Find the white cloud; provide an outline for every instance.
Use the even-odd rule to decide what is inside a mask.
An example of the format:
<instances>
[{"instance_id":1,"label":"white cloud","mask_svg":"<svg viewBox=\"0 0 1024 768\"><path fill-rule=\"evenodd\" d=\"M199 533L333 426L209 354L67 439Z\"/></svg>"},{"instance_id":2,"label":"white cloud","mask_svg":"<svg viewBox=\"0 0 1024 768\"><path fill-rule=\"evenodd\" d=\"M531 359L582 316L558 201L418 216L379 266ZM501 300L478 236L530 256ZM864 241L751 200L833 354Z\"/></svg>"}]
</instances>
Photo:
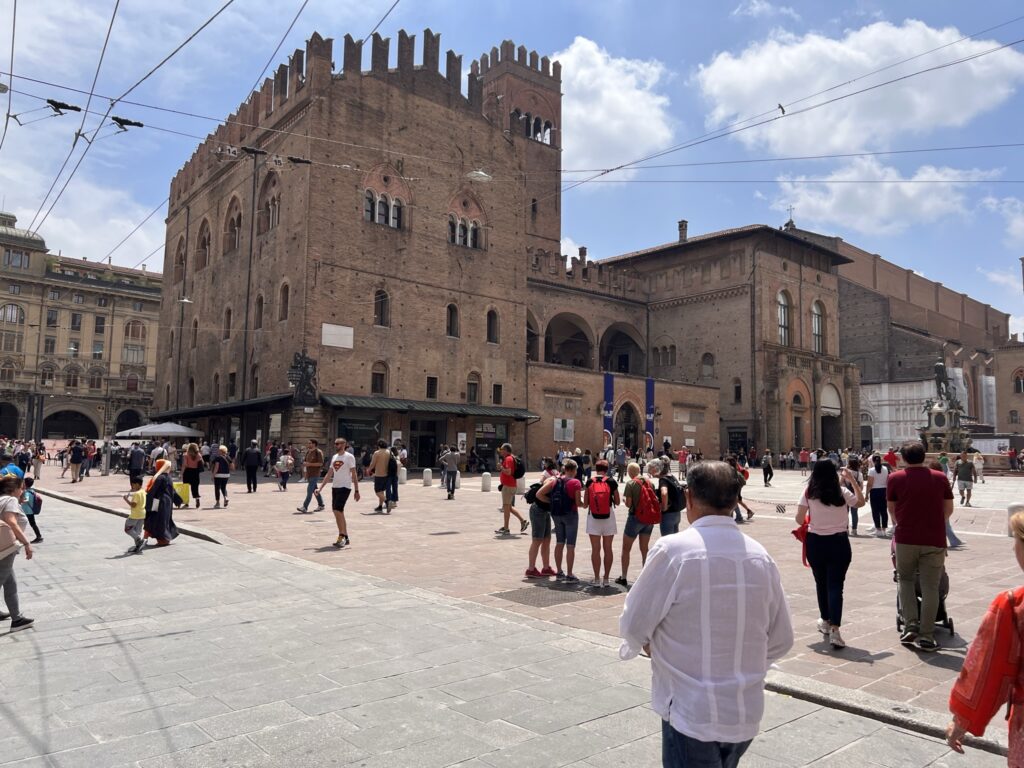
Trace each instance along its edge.
<instances>
[{"instance_id":1,"label":"white cloud","mask_svg":"<svg viewBox=\"0 0 1024 768\"><path fill-rule=\"evenodd\" d=\"M999 214L1005 219L1008 244L1017 244L1024 243L1024 200L1014 197L997 198L993 197L986 197L982 202L982 206L988 210Z\"/></svg>"},{"instance_id":2,"label":"white cloud","mask_svg":"<svg viewBox=\"0 0 1024 768\"><path fill-rule=\"evenodd\" d=\"M671 142L673 133L668 97L655 90L666 77L665 66L657 61L615 57L591 40L578 36L566 50L553 54L552 58L561 62L563 75L562 128L563 167L567 169L606 168L632 160L663 147ZM628 171L617 174L617 178L629 178L635 172Z\"/></svg>"},{"instance_id":3,"label":"white cloud","mask_svg":"<svg viewBox=\"0 0 1024 768\"><path fill-rule=\"evenodd\" d=\"M780 195L772 204L773 209L783 211L791 205L795 207L797 220L838 226L861 233L894 234L916 224L933 222L948 216L966 214L964 181L993 177L995 173L990 171L953 169L946 167L922 166L910 177L904 177L898 169L882 165L876 158L857 158L824 177L831 184L799 183L803 177L780 178ZM919 183L926 179L940 179L940 183ZM851 183L865 180L871 183Z\"/></svg>"},{"instance_id":4,"label":"white cloud","mask_svg":"<svg viewBox=\"0 0 1024 768\"><path fill-rule=\"evenodd\" d=\"M562 254L568 257L574 257L578 256L578 250L579 246L571 237L563 236L560 243L560 249Z\"/></svg>"},{"instance_id":5,"label":"white cloud","mask_svg":"<svg viewBox=\"0 0 1024 768\"><path fill-rule=\"evenodd\" d=\"M797 113L803 107L936 64L994 48L999 44L990 40L968 40L800 104L792 102L906 57L959 39L963 33L952 27L935 29L920 21L908 20L897 26L887 22L872 23L833 39L816 32L800 36L777 32L737 53L721 52L699 70L694 79L712 108L707 119L708 128L718 128L770 108L778 102L789 106L789 115L768 124L735 134L735 138L750 147L766 148L779 154L849 151L886 145L900 135L923 135L943 127L959 127L1008 100L1024 77L1024 55L1010 49L861 94L804 114Z\"/></svg>"},{"instance_id":6,"label":"white cloud","mask_svg":"<svg viewBox=\"0 0 1024 768\"><path fill-rule=\"evenodd\" d=\"M1009 322L1009 332L1012 334L1020 334L1020 337L1024 337L1024 315L1011 315Z\"/></svg>"},{"instance_id":7,"label":"white cloud","mask_svg":"<svg viewBox=\"0 0 1024 768\"><path fill-rule=\"evenodd\" d=\"M1020 292L1022 288L1022 280L1020 275L1007 270L988 270L978 267L977 271L985 277L990 282L1005 288L1011 289L1015 292Z\"/></svg>"},{"instance_id":8,"label":"white cloud","mask_svg":"<svg viewBox=\"0 0 1024 768\"><path fill-rule=\"evenodd\" d=\"M777 16L788 16L797 22L801 19L800 15L792 8L788 6L776 6L766 0L746 0L734 9L731 14L733 17L743 16L755 18L765 18Z\"/></svg>"}]
</instances>

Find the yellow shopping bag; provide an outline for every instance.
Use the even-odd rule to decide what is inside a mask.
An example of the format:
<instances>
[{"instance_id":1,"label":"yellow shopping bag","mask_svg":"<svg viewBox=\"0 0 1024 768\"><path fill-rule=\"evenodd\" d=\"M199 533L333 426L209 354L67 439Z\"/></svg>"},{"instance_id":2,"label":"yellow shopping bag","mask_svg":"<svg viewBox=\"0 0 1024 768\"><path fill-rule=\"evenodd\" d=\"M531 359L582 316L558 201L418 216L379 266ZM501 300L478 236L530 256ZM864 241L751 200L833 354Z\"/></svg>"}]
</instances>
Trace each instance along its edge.
<instances>
[{"instance_id":1,"label":"yellow shopping bag","mask_svg":"<svg viewBox=\"0 0 1024 768\"><path fill-rule=\"evenodd\" d=\"M173 484L174 490L182 501L182 504L186 506L190 504L190 488L189 484L181 482L177 482Z\"/></svg>"}]
</instances>

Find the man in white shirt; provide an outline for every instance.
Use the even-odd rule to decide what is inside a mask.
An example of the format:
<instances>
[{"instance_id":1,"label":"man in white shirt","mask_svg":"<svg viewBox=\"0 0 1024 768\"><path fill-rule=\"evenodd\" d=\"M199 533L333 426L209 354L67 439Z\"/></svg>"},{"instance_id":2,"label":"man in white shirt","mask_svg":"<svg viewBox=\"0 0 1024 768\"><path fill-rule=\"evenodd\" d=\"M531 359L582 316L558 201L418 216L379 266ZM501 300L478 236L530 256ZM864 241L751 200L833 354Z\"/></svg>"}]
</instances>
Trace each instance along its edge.
<instances>
[{"instance_id":1,"label":"man in white shirt","mask_svg":"<svg viewBox=\"0 0 1024 768\"><path fill-rule=\"evenodd\" d=\"M358 475L355 458L352 453L347 450L347 439L339 438L335 440L336 452L332 458L329 468L316 494L320 495L327 482L332 482L332 510L334 514L339 534L334 546L340 549L350 544L344 513L344 508L350 494L354 491L354 496L356 503L361 499L358 487Z\"/></svg>"},{"instance_id":2,"label":"man in white shirt","mask_svg":"<svg viewBox=\"0 0 1024 768\"><path fill-rule=\"evenodd\" d=\"M620 620L621 658L629 660L645 649L652 658L652 707L663 719L663 767L680 768L689 765L735 767L757 733L764 708L764 681L769 665L791 649L794 635L777 565L759 543L740 532L731 518L739 491L738 475L727 463L710 461L697 464L688 472L686 493L688 530L661 538L650 552L647 563L628 594Z\"/></svg>"}]
</instances>

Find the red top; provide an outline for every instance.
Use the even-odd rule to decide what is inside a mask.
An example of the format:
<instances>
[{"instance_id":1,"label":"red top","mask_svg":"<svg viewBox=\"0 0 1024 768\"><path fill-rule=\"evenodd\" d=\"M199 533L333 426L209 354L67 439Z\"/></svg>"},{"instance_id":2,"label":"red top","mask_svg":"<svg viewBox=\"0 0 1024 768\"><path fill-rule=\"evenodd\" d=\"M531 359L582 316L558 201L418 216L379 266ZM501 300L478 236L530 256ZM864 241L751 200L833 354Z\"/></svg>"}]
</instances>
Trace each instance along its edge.
<instances>
[{"instance_id":1,"label":"red top","mask_svg":"<svg viewBox=\"0 0 1024 768\"><path fill-rule=\"evenodd\" d=\"M517 482L514 476L515 466L515 459L510 453L502 461L502 471L499 477L499 485L504 486L516 486Z\"/></svg>"},{"instance_id":2,"label":"red top","mask_svg":"<svg viewBox=\"0 0 1024 768\"><path fill-rule=\"evenodd\" d=\"M952 488L942 472L932 470L920 464L890 473L886 486L887 501L895 503L895 514L896 526L894 539L897 544L928 546L946 548L944 500L953 498Z\"/></svg>"},{"instance_id":3,"label":"red top","mask_svg":"<svg viewBox=\"0 0 1024 768\"><path fill-rule=\"evenodd\" d=\"M898 461L898 456L891 450L883 457L883 461L888 464L894 469L897 467Z\"/></svg>"},{"instance_id":4,"label":"red top","mask_svg":"<svg viewBox=\"0 0 1024 768\"><path fill-rule=\"evenodd\" d=\"M802 450L799 454L799 461L803 463L809 462L810 458L810 453L806 450Z\"/></svg>"}]
</instances>

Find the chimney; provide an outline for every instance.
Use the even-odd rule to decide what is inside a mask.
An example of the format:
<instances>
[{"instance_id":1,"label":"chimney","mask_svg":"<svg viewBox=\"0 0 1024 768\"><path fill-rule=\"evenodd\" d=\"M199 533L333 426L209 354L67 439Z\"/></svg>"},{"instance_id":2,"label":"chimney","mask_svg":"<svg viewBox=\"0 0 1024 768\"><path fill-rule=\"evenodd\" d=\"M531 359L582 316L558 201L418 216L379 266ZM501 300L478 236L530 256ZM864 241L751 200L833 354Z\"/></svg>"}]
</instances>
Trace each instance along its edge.
<instances>
[{"instance_id":1,"label":"chimney","mask_svg":"<svg viewBox=\"0 0 1024 768\"><path fill-rule=\"evenodd\" d=\"M579 246L578 251L578 255L580 262L585 263L587 258L587 246Z\"/></svg>"},{"instance_id":2,"label":"chimney","mask_svg":"<svg viewBox=\"0 0 1024 768\"><path fill-rule=\"evenodd\" d=\"M688 221L684 219L678 221L679 242L686 242L688 237Z\"/></svg>"}]
</instances>

